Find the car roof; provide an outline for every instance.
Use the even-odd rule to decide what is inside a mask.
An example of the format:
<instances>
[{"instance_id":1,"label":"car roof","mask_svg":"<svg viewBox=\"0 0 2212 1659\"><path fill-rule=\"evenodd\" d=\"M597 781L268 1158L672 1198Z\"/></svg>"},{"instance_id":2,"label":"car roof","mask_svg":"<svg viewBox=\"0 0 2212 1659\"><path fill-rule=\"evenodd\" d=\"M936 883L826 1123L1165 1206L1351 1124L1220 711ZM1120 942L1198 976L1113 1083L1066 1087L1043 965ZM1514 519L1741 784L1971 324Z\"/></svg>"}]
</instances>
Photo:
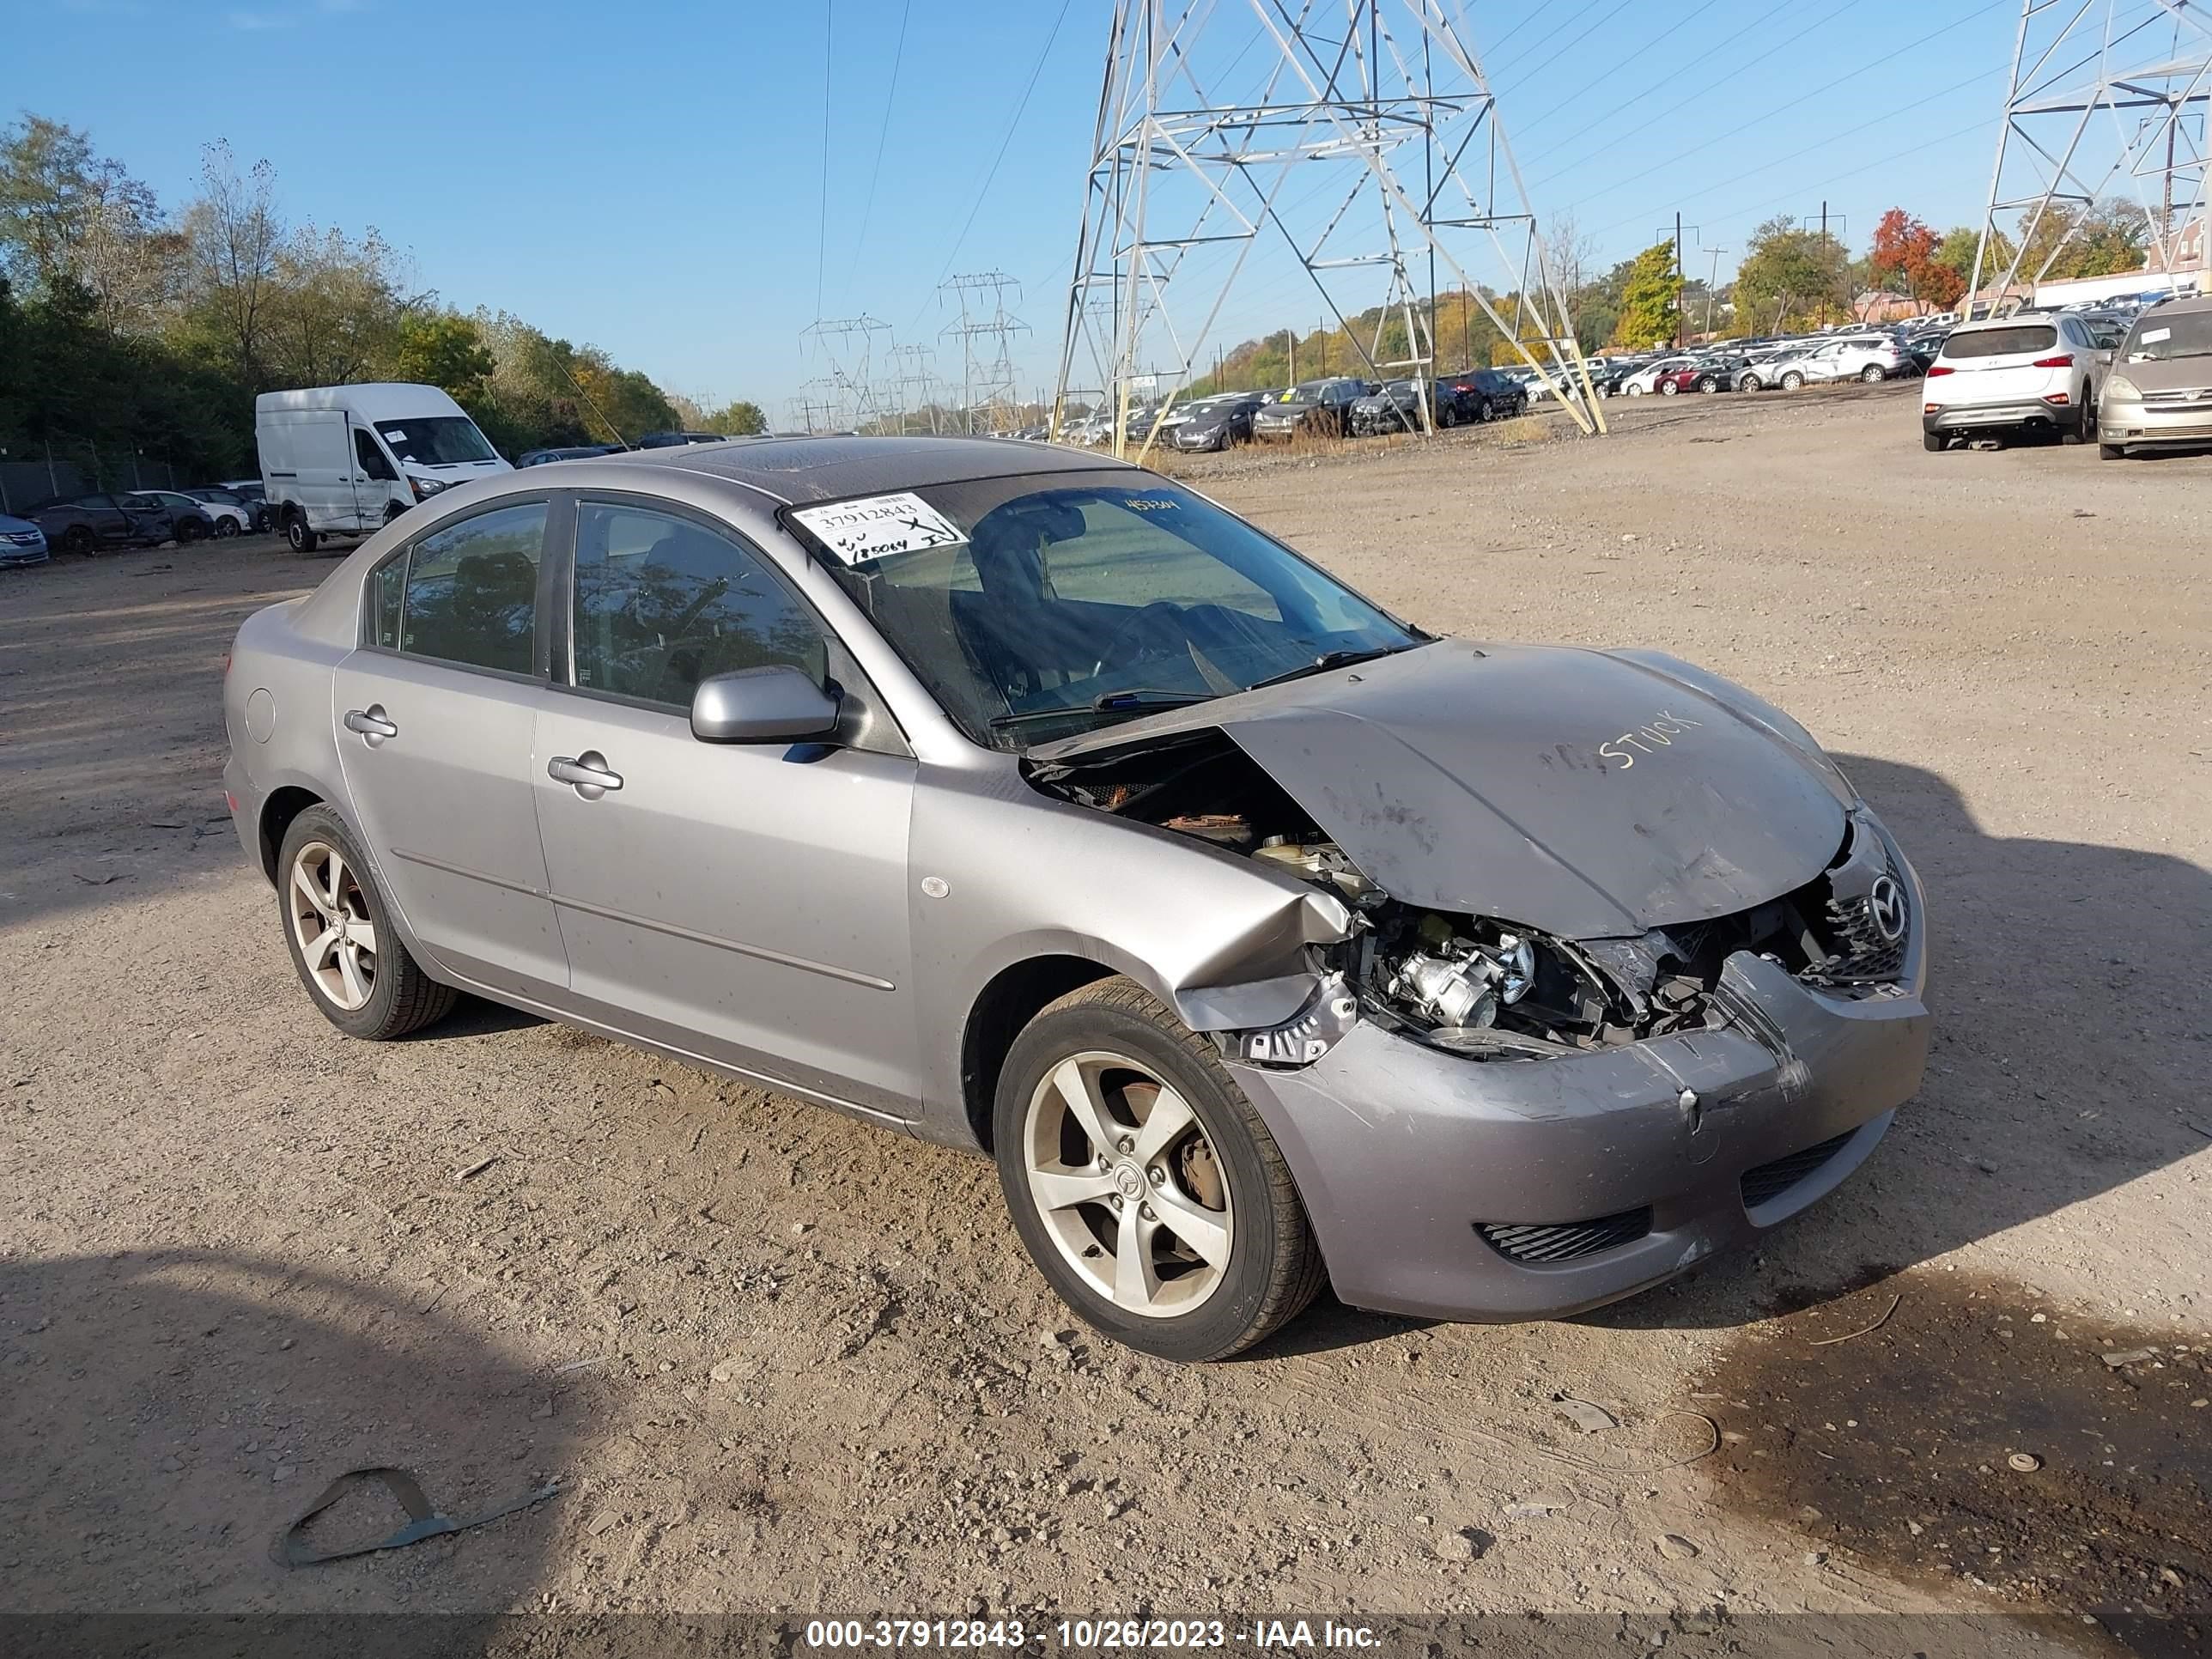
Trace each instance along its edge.
<instances>
[{"instance_id":1,"label":"car roof","mask_svg":"<svg viewBox=\"0 0 2212 1659\"><path fill-rule=\"evenodd\" d=\"M2212 312L2212 295L2172 299L2145 309L2140 315L2148 317L2155 314L2160 320L2178 315L2192 315Z\"/></svg>"},{"instance_id":2,"label":"car roof","mask_svg":"<svg viewBox=\"0 0 2212 1659\"><path fill-rule=\"evenodd\" d=\"M2040 311L2025 310L2009 313L2002 317L1978 319L1960 323L1951 331L1954 336L1984 331L1997 328L2014 327L2032 324L2040 324L2056 327L2059 313Z\"/></svg>"},{"instance_id":3,"label":"car roof","mask_svg":"<svg viewBox=\"0 0 2212 1659\"><path fill-rule=\"evenodd\" d=\"M619 458L619 465L667 468L732 479L787 504L817 502L990 477L1111 469L1125 465L1096 454L1026 445L1017 450L1003 439L949 437L809 437L738 439L723 443L632 452ZM592 477L604 477L604 462L551 464L592 467Z\"/></svg>"}]
</instances>

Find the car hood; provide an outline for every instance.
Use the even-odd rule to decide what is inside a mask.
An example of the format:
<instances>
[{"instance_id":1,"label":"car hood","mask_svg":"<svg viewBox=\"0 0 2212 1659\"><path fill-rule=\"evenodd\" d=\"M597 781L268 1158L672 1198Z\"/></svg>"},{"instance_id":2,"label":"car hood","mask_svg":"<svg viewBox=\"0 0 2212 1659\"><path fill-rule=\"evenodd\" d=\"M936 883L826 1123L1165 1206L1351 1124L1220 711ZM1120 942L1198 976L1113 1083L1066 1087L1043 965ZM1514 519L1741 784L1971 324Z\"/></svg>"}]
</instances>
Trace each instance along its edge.
<instances>
[{"instance_id":1,"label":"car hood","mask_svg":"<svg viewBox=\"0 0 2212 1659\"><path fill-rule=\"evenodd\" d=\"M1567 938L1620 937L1740 911L1804 885L1828 865L1843 842L1850 788L1826 759L1754 697L1687 665L1575 648L1437 641L1389 658L1251 691L1030 750L1033 764L1129 748L1201 728L1218 728L1280 786L1382 890L1408 905L1504 919Z\"/></svg>"}]
</instances>

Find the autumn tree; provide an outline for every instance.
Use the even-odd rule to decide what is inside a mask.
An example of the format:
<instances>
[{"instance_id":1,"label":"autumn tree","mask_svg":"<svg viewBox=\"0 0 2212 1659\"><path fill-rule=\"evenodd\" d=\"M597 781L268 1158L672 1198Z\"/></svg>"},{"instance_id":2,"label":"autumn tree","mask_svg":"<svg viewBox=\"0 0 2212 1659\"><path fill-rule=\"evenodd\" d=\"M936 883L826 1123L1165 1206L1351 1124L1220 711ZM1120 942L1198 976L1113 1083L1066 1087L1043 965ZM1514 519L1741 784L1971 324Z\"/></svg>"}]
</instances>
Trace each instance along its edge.
<instances>
[{"instance_id":1,"label":"autumn tree","mask_svg":"<svg viewBox=\"0 0 2212 1659\"><path fill-rule=\"evenodd\" d=\"M712 413L702 416L704 428L728 436L751 436L763 434L769 429L765 412L757 404L747 400L737 400Z\"/></svg>"},{"instance_id":2,"label":"autumn tree","mask_svg":"<svg viewBox=\"0 0 2212 1659\"><path fill-rule=\"evenodd\" d=\"M1919 304L1923 313L1936 305L1951 305L1966 289L1966 279L1936 257L1943 242L1929 226L1900 208L1892 208L1874 229L1874 246L1867 254L1867 272L1878 288L1893 288Z\"/></svg>"},{"instance_id":3,"label":"autumn tree","mask_svg":"<svg viewBox=\"0 0 2212 1659\"><path fill-rule=\"evenodd\" d=\"M1655 243L1631 261L1623 278L1620 306L1609 343L1637 349L1675 338L1679 323L1681 283L1674 270L1673 242Z\"/></svg>"}]
</instances>

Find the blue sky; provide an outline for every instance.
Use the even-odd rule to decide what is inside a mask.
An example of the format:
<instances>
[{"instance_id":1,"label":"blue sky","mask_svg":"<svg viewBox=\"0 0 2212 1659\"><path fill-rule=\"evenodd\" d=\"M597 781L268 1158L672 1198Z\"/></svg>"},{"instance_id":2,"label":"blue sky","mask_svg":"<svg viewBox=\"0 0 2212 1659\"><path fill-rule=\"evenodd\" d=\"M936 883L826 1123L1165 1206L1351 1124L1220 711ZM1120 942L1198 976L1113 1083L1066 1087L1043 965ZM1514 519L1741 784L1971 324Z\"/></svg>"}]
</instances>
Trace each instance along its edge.
<instances>
[{"instance_id":1,"label":"blue sky","mask_svg":"<svg viewBox=\"0 0 2212 1659\"><path fill-rule=\"evenodd\" d=\"M1036 331L1018 353L1024 389L1050 378L1111 7L1099 0L807 0L788 4L468 0L11 0L9 94L26 108L82 126L176 204L191 193L201 143L225 137L242 161L269 158L292 217L381 231L449 303L505 307L556 335L598 343L672 389L709 402L751 396L781 425L786 398L826 366L798 337L814 317L872 313L957 373L957 349L935 337L953 315L935 289L947 272L1001 269L1024 284L1018 312ZM1978 219L2017 3L1994 0L1477 0L1466 9L1540 215L1571 210L1609 261L1632 254L1680 207L1691 227L1686 267L1728 273L1752 226L1777 213L1818 214L1824 197L1856 249L1884 209L1900 203L1942 227ZM1241 283L1213 337L1223 343L1318 315L1315 296L1279 271ZM824 218L825 21L829 119Z\"/></svg>"}]
</instances>

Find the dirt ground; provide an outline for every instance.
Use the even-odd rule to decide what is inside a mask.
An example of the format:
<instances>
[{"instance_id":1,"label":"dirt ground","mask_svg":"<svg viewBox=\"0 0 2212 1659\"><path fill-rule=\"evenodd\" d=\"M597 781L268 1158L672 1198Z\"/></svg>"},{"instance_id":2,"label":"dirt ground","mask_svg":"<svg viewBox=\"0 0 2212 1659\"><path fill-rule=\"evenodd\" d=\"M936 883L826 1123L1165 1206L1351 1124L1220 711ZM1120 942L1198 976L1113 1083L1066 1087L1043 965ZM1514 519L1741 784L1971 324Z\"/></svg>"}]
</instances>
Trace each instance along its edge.
<instances>
[{"instance_id":1,"label":"dirt ground","mask_svg":"<svg viewBox=\"0 0 2212 1659\"><path fill-rule=\"evenodd\" d=\"M1790 709L1829 744L1915 859L1929 889L1940 1029L1925 1090L1861 1176L1766 1245L1593 1317L1518 1328L1426 1326L1322 1304L1242 1362L1177 1370L1085 1334L1024 1263L988 1165L484 1006L406 1043L351 1043L313 1012L285 959L270 894L234 839L220 794L219 672L236 622L326 570L261 538L0 572L0 1610L952 1613L1598 1615L1609 1640L1782 1614L2050 1613L2045 1631L2179 1652L2212 1615L2212 1103L2211 457L2106 465L2076 448L1925 455L1907 387L1614 405L1613 440L1503 445L1486 434L1339 459L1235 458L1189 469L1213 492L1428 628L1471 635L1656 646L1714 667ZM336 1472L373 1462L409 1467L450 1514L474 1514L557 1479L560 1495L484 1528L391 1553L288 1573L269 1541ZM397 1512L364 1501L331 1528L370 1536ZM1585 1432L1558 1396L1598 1404L1615 1425Z\"/></svg>"}]
</instances>

